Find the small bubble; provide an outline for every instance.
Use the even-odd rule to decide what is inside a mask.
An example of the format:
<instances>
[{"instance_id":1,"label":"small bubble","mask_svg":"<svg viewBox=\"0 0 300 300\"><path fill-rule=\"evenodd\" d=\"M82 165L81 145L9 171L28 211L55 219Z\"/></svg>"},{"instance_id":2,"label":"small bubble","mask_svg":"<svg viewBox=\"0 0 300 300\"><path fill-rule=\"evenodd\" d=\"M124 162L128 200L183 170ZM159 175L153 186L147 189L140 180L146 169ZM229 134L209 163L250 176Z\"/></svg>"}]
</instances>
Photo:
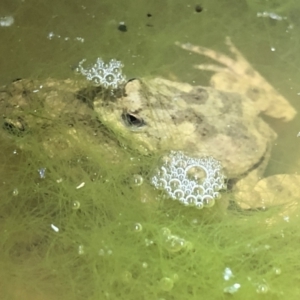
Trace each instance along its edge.
<instances>
[{"instance_id":1,"label":"small bubble","mask_svg":"<svg viewBox=\"0 0 300 300\"><path fill-rule=\"evenodd\" d=\"M133 176L132 182L135 186L139 186L143 184L143 177L141 175L137 174L136 174L134 175Z\"/></svg>"},{"instance_id":2,"label":"small bubble","mask_svg":"<svg viewBox=\"0 0 300 300\"><path fill-rule=\"evenodd\" d=\"M13 196L17 196L19 193L18 189L16 188L14 188L13 192Z\"/></svg>"},{"instance_id":3,"label":"small bubble","mask_svg":"<svg viewBox=\"0 0 300 300\"><path fill-rule=\"evenodd\" d=\"M98 78L96 77L91 80L94 87L95 85L96 87L101 85L101 80ZM104 87L106 87L105 83L104 85L103 83Z\"/></svg>"},{"instance_id":4,"label":"small bubble","mask_svg":"<svg viewBox=\"0 0 300 300\"><path fill-rule=\"evenodd\" d=\"M165 277L161 279L160 284L160 288L164 291L171 291L174 285L174 283L172 279L167 277Z\"/></svg>"},{"instance_id":5,"label":"small bubble","mask_svg":"<svg viewBox=\"0 0 300 300\"><path fill-rule=\"evenodd\" d=\"M194 246L192 242L188 241L185 243L185 249L188 251L192 251L194 248Z\"/></svg>"},{"instance_id":6,"label":"small bubble","mask_svg":"<svg viewBox=\"0 0 300 300\"><path fill-rule=\"evenodd\" d=\"M14 18L11 16L2 16L4 17L0 17L0 26L3 27L7 27L11 26L14 22Z\"/></svg>"},{"instance_id":7,"label":"small bubble","mask_svg":"<svg viewBox=\"0 0 300 300\"><path fill-rule=\"evenodd\" d=\"M142 195L140 199L141 202L144 203L151 203L151 201L153 201L150 197L150 195L149 195L145 193L145 194Z\"/></svg>"},{"instance_id":8,"label":"small bubble","mask_svg":"<svg viewBox=\"0 0 300 300\"><path fill-rule=\"evenodd\" d=\"M173 273L173 281L175 282L179 280L179 276L176 272L174 275Z\"/></svg>"},{"instance_id":9,"label":"small bubble","mask_svg":"<svg viewBox=\"0 0 300 300\"><path fill-rule=\"evenodd\" d=\"M258 284L256 289L257 293L262 294L266 294L269 290L268 286L265 284Z\"/></svg>"},{"instance_id":10,"label":"small bubble","mask_svg":"<svg viewBox=\"0 0 300 300\"><path fill-rule=\"evenodd\" d=\"M184 160L179 160L177 163L177 167L185 169L187 165L187 162Z\"/></svg>"},{"instance_id":11,"label":"small bubble","mask_svg":"<svg viewBox=\"0 0 300 300\"><path fill-rule=\"evenodd\" d=\"M191 224L195 225L198 224L199 220L198 222L198 219L193 219L191 222Z\"/></svg>"},{"instance_id":12,"label":"small bubble","mask_svg":"<svg viewBox=\"0 0 300 300\"><path fill-rule=\"evenodd\" d=\"M204 191L203 187L200 185L198 185L194 187L193 190L193 194L197 196L198 195L202 195Z\"/></svg>"},{"instance_id":13,"label":"small bubble","mask_svg":"<svg viewBox=\"0 0 300 300\"><path fill-rule=\"evenodd\" d=\"M167 236L169 236L171 233L170 229L166 227L163 227L161 230L162 235Z\"/></svg>"},{"instance_id":14,"label":"small bubble","mask_svg":"<svg viewBox=\"0 0 300 300\"><path fill-rule=\"evenodd\" d=\"M184 204L188 206L194 206L194 205L197 201L196 197L192 195L188 195L190 196L187 196Z\"/></svg>"},{"instance_id":15,"label":"small bubble","mask_svg":"<svg viewBox=\"0 0 300 300\"><path fill-rule=\"evenodd\" d=\"M211 198L207 196L207 198L206 196L203 200L203 203L205 207L209 208L213 206L214 206L215 202L215 199L213 198Z\"/></svg>"},{"instance_id":16,"label":"small bubble","mask_svg":"<svg viewBox=\"0 0 300 300\"><path fill-rule=\"evenodd\" d=\"M134 226L134 231L137 232L141 232L142 230L143 229L141 224L139 223L135 223Z\"/></svg>"},{"instance_id":17,"label":"small bubble","mask_svg":"<svg viewBox=\"0 0 300 300\"><path fill-rule=\"evenodd\" d=\"M276 275L280 275L281 273L281 269L277 267L274 267L273 270Z\"/></svg>"},{"instance_id":18,"label":"small bubble","mask_svg":"<svg viewBox=\"0 0 300 300\"><path fill-rule=\"evenodd\" d=\"M228 281L230 278L234 277L234 276L230 268L228 267L226 267L223 273L224 280Z\"/></svg>"},{"instance_id":19,"label":"small bubble","mask_svg":"<svg viewBox=\"0 0 300 300\"><path fill-rule=\"evenodd\" d=\"M233 294L237 292L241 286L239 283L235 283L231 286L225 287L224 289L224 293Z\"/></svg>"},{"instance_id":20,"label":"small bubble","mask_svg":"<svg viewBox=\"0 0 300 300\"><path fill-rule=\"evenodd\" d=\"M142 267L146 269L147 267L148 269L148 264L145 262L143 262L142 265Z\"/></svg>"},{"instance_id":21,"label":"small bubble","mask_svg":"<svg viewBox=\"0 0 300 300\"><path fill-rule=\"evenodd\" d=\"M72 209L74 210L78 210L80 207L80 202L78 201L73 201L72 205Z\"/></svg>"},{"instance_id":22,"label":"small bubble","mask_svg":"<svg viewBox=\"0 0 300 300\"><path fill-rule=\"evenodd\" d=\"M176 179L171 179L169 183L170 187L172 190L176 190L176 189L180 188L181 183L180 180L179 180L175 178Z\"/></svg>"},{"instance_id":23,"label":"small bubble","mask_svg":"<svg viewBox=\"0 0 300 300\"><path fill-rule=\"evenodd\" d=\"M202 202L197 202L195 206L196 206L197 209L203 209L204 205Z\"/></svg>"},{"instance_id":24,"label":"small bubble","mask_svg":"<svg viewBox=\"0 0 300 300\"><path fill-rule=\"evenodd\" d=\"M221 199L222 196L221 193L217 192L215 192L213 197L215 198L213 199L218 199L216 200Z\"/></svg>"},{"instance_id":25,"label":"small bubble","mask_svg":"<svg viewBox=\"0 0 300 300\"><path fill-rule=\"evenodd\" d=\"M123 281L127 283L131 281L132 277L132 273L128 271L124 271L126 272L123 272L122 277Z\"/></svg>"},{"instance_id":26,"label":"small bubble","mask_svg":"<svg viewBox=\"0 0 300 300\"><path fill-rule=\"evenodd\" d=\"M150 240L146 238L145 241L145 243L147 247L154 244L153 240Z\"/></svg>"},{"instance_id":27,"label":"small bubble","mask_svg":"<svg viewBox=\"0 0 300 300\"><path fill-rule=\"evenodd\" d=\"M41 179L44 179L46 175L45 172L46 172L46 168L40 168L38 171Z\"/></svg>"},{"instance_id":28,"label":"small bubble","mask_svg":"<svg viewBox=\"0 0 300 300\"><path fill-rule=\"evenodd\" d=\"M78 253L79 255L83 255L85 253L84 250L84 246L83 245L79 245L78 249Z\"/></svg>"},{"instance_id":29,"label":"small bubble","mask_svg":"<svg viewBox=\"0 0 300 300\"><path fill-rule=\"evenodd\" d=\"M174 193L174 198L179 200L180 199L184 196L184 192L183 191L178 189L179 190L175 190Z\"/></svg>"},{"instance_id":30,"label":"small bubble","mask_svg":"<svg viewBox=\"0 0 300 300\"><path fill-rule=\"evenodd\" d=\"M170 252L177 252L181 250L185 247L186 243L186 241L182 238L179 237L175 235L169 235L165 240L165 245L166 249Z\"/></svg>"}]
</instances>

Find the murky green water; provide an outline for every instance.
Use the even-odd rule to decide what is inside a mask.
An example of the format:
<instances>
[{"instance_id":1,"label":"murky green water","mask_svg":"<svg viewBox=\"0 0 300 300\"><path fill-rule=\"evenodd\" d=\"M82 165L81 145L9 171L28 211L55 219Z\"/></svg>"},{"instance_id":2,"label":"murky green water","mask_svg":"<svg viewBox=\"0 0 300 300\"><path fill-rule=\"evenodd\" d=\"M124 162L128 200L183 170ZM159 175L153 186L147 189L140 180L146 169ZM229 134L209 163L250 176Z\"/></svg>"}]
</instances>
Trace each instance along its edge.
<instances>
[{"instance_id":1,"label":"murky green water","mask_svg":"<svg viewBox=\"0 0 300 300\"><path fill-rule=\"evenodd\" d=\"M114 164L106 150L85 148L85 139L73 141L78 147L70 151L70 159L49 158L39 143L38 134L21 138L2 138L1 143L0 173L1 195L0 243L1 247L0 271L2 299L166 299L225 299L224 289L240 285L235 295L236 299L298 299L299 242L298 207L288 220L278 216L277 208L264 212L242 212L232 211L224 215L217 210L211 213L195 211L167 201L149 205L158 194L146 183L157 161L156 157L142 157L129 148L120 148L123 164ZM209 63L208 59L189 54L174 46L174 41L189 42L226 52L225 37L230 36L233 42L258 71L299 110L300 84L300 64L299 45L300 23L297 17L300 7L296 0L283 5L267 1L201 1L202 12L195 12L197 3L185 1L52 1L46 4L41 1L6 1L0 3L0 17L13 16L14 24L8 27L0 27L0 84L4 85L17 78L74 78L74 68L82 58L92 61L98 57L108 60L114 57L125 64L124 73L129 77L161 76L200 85L208 85L211 74L192 69L192 64ZM300 166L298 131L300 123L298 117L288 124L272 120L270 122L279 135L267 174L297 173ZM145 184L137 187L131 179L136 174L142 174ZM234 276L225 281L224 274L228 267ZM40 178L38 171L46 167L46 178ZM117 29L121 21L125 23L127 31ZM82 182L87 183L83 188L75 189ZM272 220L270 226L266 227L266 220ZM278 14L270 17L271 12Z\"/></svg>"}]
</instances>

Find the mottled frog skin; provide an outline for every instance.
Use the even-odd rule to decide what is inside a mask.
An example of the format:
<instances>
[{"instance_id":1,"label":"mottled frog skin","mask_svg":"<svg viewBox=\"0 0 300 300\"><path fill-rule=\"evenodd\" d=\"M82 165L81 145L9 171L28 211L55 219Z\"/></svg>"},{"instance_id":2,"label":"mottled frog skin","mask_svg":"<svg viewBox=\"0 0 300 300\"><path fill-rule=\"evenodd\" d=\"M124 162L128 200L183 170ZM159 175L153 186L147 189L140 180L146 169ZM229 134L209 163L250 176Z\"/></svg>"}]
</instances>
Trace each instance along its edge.
<instances>
[{"instance_id":1,"label":"mottled frog skin","mask_svg":"<svg viewBox=\"0 0 300 300\"><path fill-rule=\"evenodd\" d=\"M252 188L262 176L269 159L271 149L277 136L273 129L260 117L261 113L287 121L294 118L296 111L283 96L278 93L259 73L255 71L228 39L227 43L231 52L235 55L234 59L209 49L188 44L175 43L184 49L212 58L224 66L208 65L195 66L199 69L214 71L211 81L211 87L197 86L158 78L143 80L133 79L126 84L124 96L104 105L102 99L95 99L95 109L104 121L119 130L125 132L132 131L132 137L142 144L150 151L182 150L189 155L195 157L210 155L219 160L222 164L229 179L239 183L240 206L247 208L252 206L248 203L248 191L244 191L245 186Z\"/></svg>"},{"instance_id":2,"label":"mottled frog skin","mask_svg":"<svg viewBox=\"0 0 300 300\"><path fill-rule=\"evenodd\" d=\"M125 88L126 96L110 103L109 106L103 106L101 99L95 106L96 111L100 113L101 117L112 126L117 126L119 130L132 130L132 135L138 142L143 144L151 151L183 150L190 156L198 157L210 155L221 161L229 178L235 178L247 173L256 166L260 166L269 156L271 147L276 137L276 133L258 116L258 112L253 106L249 99L239 94L220 91L213 88L200 86L194 87L185 84L172 82L164 79L156 78L144 83L138 80L129 81Z\"/></svg>"}]
</instances>

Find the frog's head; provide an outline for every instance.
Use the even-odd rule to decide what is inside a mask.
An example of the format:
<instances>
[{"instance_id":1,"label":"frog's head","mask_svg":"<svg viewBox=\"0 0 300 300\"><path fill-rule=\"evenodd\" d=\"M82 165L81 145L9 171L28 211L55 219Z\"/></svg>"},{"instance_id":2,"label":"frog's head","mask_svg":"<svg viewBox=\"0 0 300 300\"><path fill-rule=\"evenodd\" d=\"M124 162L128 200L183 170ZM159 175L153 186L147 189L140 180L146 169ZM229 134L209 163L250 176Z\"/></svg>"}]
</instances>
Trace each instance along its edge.
<instances>
[{"instance_id":1,"label":"frog's head","mask_svg":"<svg viewBox=\"0 0 300 300\"><path fill-rule=\"evenodd\" d=\"M143 153L182 151L192 157L198 158L210 155L221 162L229 178L236 178L246 173L262 159L269 150L271 141L275 138L273 131L257 116L257 112L249 100L236 93L223 92L209 87L193 86L156 78L143 81L136 79L129 81L125 86L122 96L106 101L102 98L96 98L94 102L94 108L102 122L122 138L132 148L142 150Z\"/></svg>"},{"instance_id":2,"label":"frog's head","mask_svg":"<svg viewBox=\"0 0 300 300\"><path fill-rule=\"evenodd\" d=\"M185 150L190 140L197 140L197 131L195 127L197 120L190 120L191 114L187 111L190 109L185 101L182 100L179 94L179 90L173 87L167 86L163 80L161 81L157 79L149 80L144 82L138 79L134 79L127 82L122 96L111 101L106 101L100 98L95 99L94 103L94 107L102 122L106 124L111 129L116 131L124 137L149 152L157 151L178 150Z\"/></svg>"}]
</instances>

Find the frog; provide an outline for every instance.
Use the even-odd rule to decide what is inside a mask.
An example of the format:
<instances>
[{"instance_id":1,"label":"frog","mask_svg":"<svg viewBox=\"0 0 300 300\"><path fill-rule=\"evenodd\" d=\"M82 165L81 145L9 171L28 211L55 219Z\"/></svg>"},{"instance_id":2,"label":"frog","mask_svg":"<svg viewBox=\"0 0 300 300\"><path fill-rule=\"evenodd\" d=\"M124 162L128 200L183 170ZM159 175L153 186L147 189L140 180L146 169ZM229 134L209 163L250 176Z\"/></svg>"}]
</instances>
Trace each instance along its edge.
<instances>
[{"instance_id":1,"label":"frog","mask_svg":"<svg viewBox=\"0 0 300 300\"><path fill-rule=\"evenodd\" d=\"M24 79L16 80L1 90L1 101L2 125L6 130L18 135L37 130L43 130L39 137L44 148L50 157L56 157L59 150L59 156L68 159L75 140L79 143L80 136L86 137L89 144L97 149L106 148L112 162L123 163L119 149L120 143L102 132L117 132L143 155L150 155L154 153L168 153L168 151L180 151L197 160L209 155L221 163L228 180L228 186L233 192L235 202L243 209L248 209L277 204L262 199L263 190L270 188L274 191L277 182L282 188L282 178L274 176L266 179L262 176L270 159L272 147L278 135L261 116L262 113L285 122L292 120L297 112L288 101L278 92L255 70L227 37L226 43L233 58L208 48L188 44L174 43L184 50L206 56L220 64L197 65L196 69L214 71L209 86L194 86L190 84L158 77L154 78L134 78L127 81L116 90L108 90L100 86L89 87L84 80L71 79L61 80L54 79L34 80ZM49 128L60 123L62 119L68 123L63 140ZM289 188L286 180L285 190Z\"/></svg>"},{"instance_id":2,"label":"frog","mask_svg":"<svg viewBox=\"0 0 300 300\"><path fill-rule=\"evenodd\" d=\"M194 86L188 83L178 82L159 77L147 79L132 79L125 84L123 96L113 101L104 105L102 98L94 98L94 108L97 113L106 124L125 134L131 133L132 138L149 152L158 151L162 152L170 150L181 151L194 158L210 156L221 162L228 180L228 183L235 195L235 202L243 209L252 209L268 205L268 201L261 200L263 191L259 188L253 193L256 184L263 185L264 181L263 175L271 156L271 150L277 138L277 134L261 116L262 114L279 119L283 122L291 121L297 113L294 107L254 69L232 42L230 38L226 38L226 44L232 57L208 48L178 42L174 44L185 50L206 56L219 64L197 64L196 69L214 71L209 86ZM282 181L275 176L267 179L268 186L282 185ZM284 189L289 189L287 184Z\"/></svg>"}]
</instances>

